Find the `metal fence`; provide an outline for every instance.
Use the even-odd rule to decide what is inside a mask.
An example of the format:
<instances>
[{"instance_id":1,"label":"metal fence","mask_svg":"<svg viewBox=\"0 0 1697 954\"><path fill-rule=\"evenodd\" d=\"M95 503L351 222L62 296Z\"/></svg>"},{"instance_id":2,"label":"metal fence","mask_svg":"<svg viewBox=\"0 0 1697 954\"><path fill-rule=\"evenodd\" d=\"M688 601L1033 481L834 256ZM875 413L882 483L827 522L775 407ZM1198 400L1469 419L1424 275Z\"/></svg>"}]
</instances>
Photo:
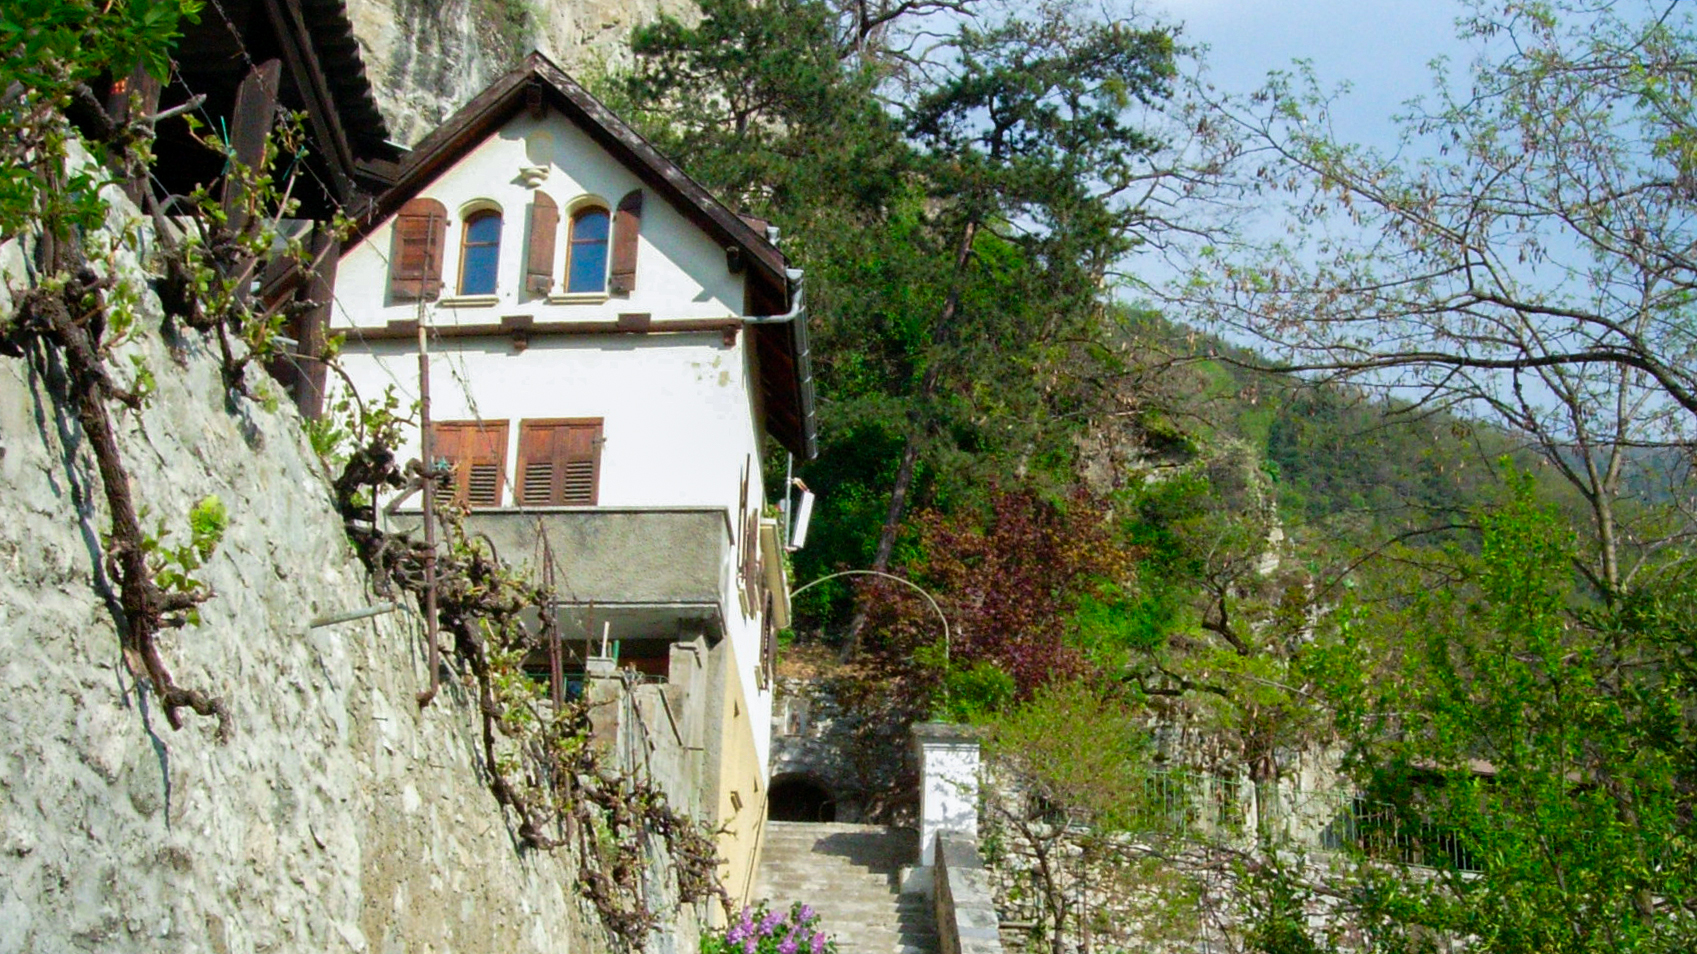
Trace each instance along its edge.
<instances>
[{"instance_id":1,"label":"metal fence","mask_svg":"<svg viewBox=\"0 0 1697 954\"><path fill-rule=\"evenodd\" d=\"M1374 801L1349 791L1308 790L1277 784L1256 784L1247 780L1194 772L1164 771L1145 774L1132 814L1118 826L1133 836L1245 846L1264 839L1313 851L1352 851L1395 863L1478 870L1458 832L1434 821L1418 808Z\"/></svg>"}]
</instances>

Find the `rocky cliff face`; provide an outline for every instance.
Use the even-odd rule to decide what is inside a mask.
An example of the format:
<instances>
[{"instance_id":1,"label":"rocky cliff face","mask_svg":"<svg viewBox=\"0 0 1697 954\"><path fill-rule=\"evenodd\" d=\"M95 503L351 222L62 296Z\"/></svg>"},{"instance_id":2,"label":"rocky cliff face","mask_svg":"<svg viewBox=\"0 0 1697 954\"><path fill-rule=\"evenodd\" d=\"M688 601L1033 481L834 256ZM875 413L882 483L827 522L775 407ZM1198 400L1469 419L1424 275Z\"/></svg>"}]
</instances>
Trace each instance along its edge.
<instances>
[{"instance_id":1,"label":"rocky cliff face","mask_svg":"<svg viewBox=\"0 0 1697 954\"><path fill-rule=\"evenodd\" d=\"M47 350L0 363L0 791L0 951L113 951L594 952L606 949L592 911L578 898L570 856L520 851L481 771L474 702L452 678L433 706L420 712L413 695L427 680L412 611L312 627L313 618L376 603L343 535L324 475L291 409L273 410L226 392L214 348L197 335L161 336L157 301L144 293L142 331L112 359L127 372L132 356L153 371L159 387L144 411L118 415L122 451L150 532L156 523L186 538L186 515L197 500L217 494L229 513L228 531L199 576L217 593L202 609L203 622L165 635L163 649L179 683L223 696L233 717L234 737L220 743L213 723L185 712L189 724L174 732L122 660L113 584L106 574L100 539L108 524L98 475L63 394L62 366ZM0 325L10 316L10 293L30 283L24 251L13 240L0 248Z\"/></svg>"},{"instance_id":2,"label":"rocky cliff face","mask_svg":"<svg viewBox=\"0 0 1697 954\"><path fill-rule=\"evenodd\" d=\"M663 14L687 18L695 9L690 0L348 0L348 9L377 98L396 142L411 145L532 49L539 49L579 77L627 63L630 30Z\"/></svg>"}]
</instances>

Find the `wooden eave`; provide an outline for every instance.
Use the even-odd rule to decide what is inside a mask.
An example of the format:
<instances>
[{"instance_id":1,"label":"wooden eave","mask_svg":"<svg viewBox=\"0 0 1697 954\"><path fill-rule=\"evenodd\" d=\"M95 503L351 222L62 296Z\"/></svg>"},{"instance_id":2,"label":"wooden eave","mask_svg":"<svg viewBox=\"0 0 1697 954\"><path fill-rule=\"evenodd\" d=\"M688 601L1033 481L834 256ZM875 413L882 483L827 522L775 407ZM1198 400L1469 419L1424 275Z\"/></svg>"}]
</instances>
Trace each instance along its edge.
<instances>
[{"instance_id":1,"label":"wooden eave","mask_svg":"<svg viewBox=\"0 0 1697 954\"><path fill-rule=\"evenodd\" d=\"M226 0L204 11L200 21L186 25L175 52L179 81L173 99L184 99L195 93L208 94L202 117L216 125L230 115L237 86L258 64L276 57L285 65L278 99L286 108L305 111L311 151L305 162L318 171L309 185L324 188L324 201L307 203L320 215L335 205L356 213L373 190L387 183L369 176L362 167L392 160L396 151L387 141L388 128L377 106L343 0ZM174 147L186 161L184 168L163 170L158 174L213 175L223 161L195 143L178 121L162 131L155 153L166 157ZM171 188L186 192L190 182L171 184Z\"/></svg>"}]
</instances>

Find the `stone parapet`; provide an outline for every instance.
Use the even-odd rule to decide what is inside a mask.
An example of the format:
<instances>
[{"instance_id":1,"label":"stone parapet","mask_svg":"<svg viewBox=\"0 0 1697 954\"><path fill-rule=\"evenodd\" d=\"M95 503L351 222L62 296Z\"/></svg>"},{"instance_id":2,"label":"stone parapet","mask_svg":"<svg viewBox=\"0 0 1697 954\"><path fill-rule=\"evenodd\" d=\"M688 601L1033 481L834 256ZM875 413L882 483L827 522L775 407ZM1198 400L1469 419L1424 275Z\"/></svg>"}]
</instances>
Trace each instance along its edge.
<instances>
[{"instance_id":1,"label":"stone parapet","mask_svg":"<svg viewBox=\"0 0 1697 954\"><path fill-rule=\"evenodd\" d=\"M1002 954L998 920L989 873L978 851L975 838L956 832L945 831L937 836L934 871L934 904L940 954Z\"/></svg>"}]
</instances>

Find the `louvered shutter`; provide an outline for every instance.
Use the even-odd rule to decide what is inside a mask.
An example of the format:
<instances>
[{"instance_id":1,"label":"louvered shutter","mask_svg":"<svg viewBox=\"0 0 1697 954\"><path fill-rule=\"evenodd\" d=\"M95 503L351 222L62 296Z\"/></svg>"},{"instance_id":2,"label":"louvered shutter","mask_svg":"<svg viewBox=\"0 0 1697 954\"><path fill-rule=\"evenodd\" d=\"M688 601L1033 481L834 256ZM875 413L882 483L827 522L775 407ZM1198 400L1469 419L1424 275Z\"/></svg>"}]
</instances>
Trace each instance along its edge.
<instances>
[{"instance_id":1,"label":"louvered shutter","mask_svg":"<svg viewBox=\"0 0 1697 954\"><path fill-rule=\"evenodd\" d=\"M507 421L493 422L443 422L433 426L434 457L448 461L453 469L452 485L456 501L475 509L500 506L504 482L504 467L508 430Z\"/></svg>"},{"instance_id":2,"label":"louvered shutter","mask_svg":"<svg viewBox=\"0 0 1697 954\"><path fill-rule=\"evenodd\" d=\"M443 252L446 232L446 211L441 202L428 198L414 198L401 207L393 223L393 240L390 258L389 294L392 300L435 300L439 295L443 284L441 280Z\"/></svg>"},{"instance_id":3,"label":"louvered shutter","mask_svg":"<svg viewBox=\"0 0 1697 954\"><path fill-rule=\"evenodd\" d=\"M553 199L541 192L534 192L531 205L527 255L526 288L529 293L539 296L548 294L553 286L552 270L559 227L559 210Z\"/></svg>"},{"instance_id":4,"label":"louvered shutter","mask_svg":"<svg viewBox=\"0 0 1697 954\"><path fill-rule=\"evenodd\" d=\"M520 462L518 496L521 506L592 506L597 504L599 460L602 441L602 422L598 419L589 420L527 421L521 423L519 458Z\"/></svg>"},{"instance_id":5,"label":"louvered shutter","mask_svg":"<svg viewBox=\"0 0 1697 954\"><path fill-rule=\"evenodd\" d=\"M611 265L609 279L609 292L618 295L627 295L634 291L643 200L642 190L633 190L620 201L612 225Z\"/></svg>"}]
</instances>

